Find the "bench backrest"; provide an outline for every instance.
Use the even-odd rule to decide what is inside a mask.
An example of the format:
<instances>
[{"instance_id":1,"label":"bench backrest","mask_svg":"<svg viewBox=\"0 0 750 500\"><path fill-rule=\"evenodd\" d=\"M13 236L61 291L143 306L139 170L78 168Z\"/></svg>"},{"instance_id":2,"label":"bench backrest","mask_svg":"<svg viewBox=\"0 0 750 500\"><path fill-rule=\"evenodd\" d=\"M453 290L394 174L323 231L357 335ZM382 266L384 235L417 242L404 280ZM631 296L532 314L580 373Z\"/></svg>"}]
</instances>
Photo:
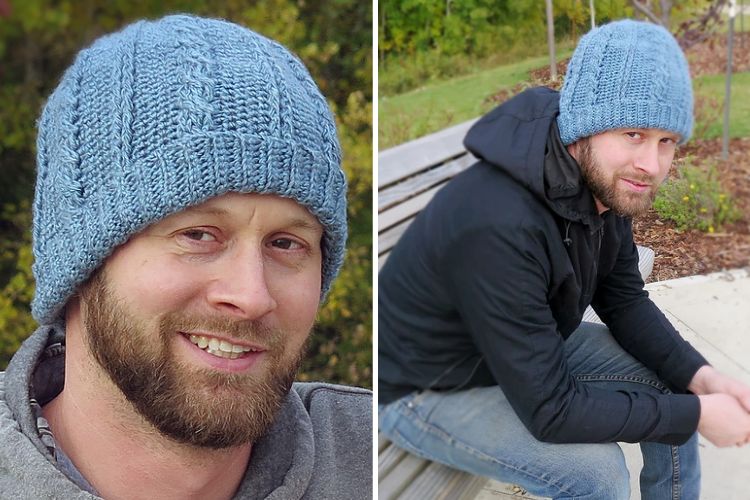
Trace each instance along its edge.
<instances>
[{"instance_id":1,"label":"bench backrest","mask_svg":"<svg viewBox=\"0 0 750 500\"><path fill-rule=\"evenodd\" d=\"M471 120L419 139L405 143L379 153L378 164L378 268L381 268L392 248L419 211L424 208L437 191L454 176L475 162L475 158L464 149L462 141L467 131L476 120Z\"/></svg>"}]
</instances>

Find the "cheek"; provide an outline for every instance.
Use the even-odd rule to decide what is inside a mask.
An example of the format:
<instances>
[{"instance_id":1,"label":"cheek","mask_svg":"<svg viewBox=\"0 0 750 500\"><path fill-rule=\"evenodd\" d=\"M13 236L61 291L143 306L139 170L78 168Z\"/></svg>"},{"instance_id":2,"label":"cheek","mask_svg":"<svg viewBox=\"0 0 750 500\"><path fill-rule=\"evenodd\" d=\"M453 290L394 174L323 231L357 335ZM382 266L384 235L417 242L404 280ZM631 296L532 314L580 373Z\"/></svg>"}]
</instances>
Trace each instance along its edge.
<instances>
[{"instance_id":1,"label":"cheek","mask_svg":"<svg viewBox=\"0 0 750 500\"><path fill-rule=\"evenodd\" d=\"M623 169L630 169L635 162L636 164L636 160L634 156L624 153L617 154L612 152L609 157L609 161L606 163L610 166L610 170L613 172Z\"/></svg>"},{"instance_id":2,"label":"cheek","mask_svg":"<svg viewBox=\"0 0 750 500\"><path fill-rule=\"evenodd\" d=\"M314 272L306 271L290 276L281 275L269 278L269 290L277 303L276 316L282 327L291 335L299 335L303 341L313 324L320 304L320 270Z\"/></svg>"},{"instance_id":3,"label":"cheek","mask_svg":"<svg viewBox=\"0 0 750 500\"><path fill-rule=\"evenodd\" d=\"M114 269L109 274L111 279L113 274L117 276L116 281L119 285L119 296L128 298L129 305L142 316L155 316L181 308L197 293L198 285L200 279L195 269L185 269L184 265L169 259L150 260L144 259L137 264L120 269Z\"/></svg>"}]
</instances>

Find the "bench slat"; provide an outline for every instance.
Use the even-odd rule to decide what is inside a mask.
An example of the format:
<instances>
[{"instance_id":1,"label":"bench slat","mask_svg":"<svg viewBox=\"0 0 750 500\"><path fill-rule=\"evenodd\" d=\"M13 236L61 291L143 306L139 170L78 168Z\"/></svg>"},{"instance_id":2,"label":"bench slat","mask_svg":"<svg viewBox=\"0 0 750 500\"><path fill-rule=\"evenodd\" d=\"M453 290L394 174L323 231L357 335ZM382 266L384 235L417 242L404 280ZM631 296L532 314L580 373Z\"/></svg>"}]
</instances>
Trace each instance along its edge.
<instances>
[{"instance_id":1,"label":"bench slat","mask_svg":"<svg viewBox=\"0 0 750 500\"><path fill-rule=\"evenodd\" d=\"M650 248L637 245L637 249L639 257L639 261L638 266L641 273L642 278L645 282L652 272L655 258L655 252Z\"/></svg>"},{"instance_id":2,"label":"bench slat","mask_svg":"<svg viewBox=\"0 0 750 500\"><path fill-rule=\"evenodd\" d=\"M378 474L379 480L386 476L407 456L407 452L393 445L385 437L387 445L379 452L378 459Z\"/></svg>"},{"instance_id":3,"label":"bench slat","mask_svg":"<svg viewBox=\"0 0 750 500\"><path fill-rule=\"evenodd\" d=\"M400 500L420 500L425 498L450 500L459 499L473 499L487 482L486 478L472 475L443 465L425 460L410 454L394 446L384 437L379 435L379 443L385 443L385 451L381 451L379 455L379 498L384 499L398 498Z\"/></svg>"},{"instance_id":4,"label":"bench slat","mask_svg":"<svg viewBox=\"0 0 750 500\"><path fill-rule=\"evenodd\" d=\"M402 222L399 224L379 234L378 243L378 253L384 253L390 251L404 232L414 219L412 218Z\"/></svg>"},{"instance_id":5,"label":"bench slat","mask_svg":"<svg viewBox=\"0 0 750 500\"><path fill-rule=\"evenodd\" d=\"M476 476L433 462L423 472L420 476L405 489L399 497L399 500L420 500L424 499L447 500L473 500L487 482L486 477Z\"/></svg>"},{"instance_id":6,"label":"bench slat","mask_svg":"<svg viewBox=\"0 0 750 500\"><path fill-rule=\"evenodd\" d=\"M637 246L637 248L639 259L638 266L641 276L644 281L649 277L652 271L655 257L655 253L652 249L647 247ZM585 311L581 321L585 322L589 322L603 324L603 323L591 306L588 306Z\"/></svg>"},{"instance_id":7,"label":"bench slat","mask_svg":"<svg viewBox=\"0 0 750 500\"><path fill-rule=\"evenodd\" d=\"M378 230L380 231L408 218L413 218L417 213L421 211L434 196L444 185L440 184L390 209L380 213L378 216Z\"/></svg>"},{"instance_id":8,"label":"bench slat","mask_svg":"<svg viewBox=\"0 0 750 500\"><path fill-rule=\"evenodd\" d=\"M390 252L390 251L386 253L379 256L378 259L378 270L380 270L382 268L386 261Z\"/></svg>"},{"instance_id":9,"label":"bench slat","mask_svg":"<svg viewBox=\"0 0 750 500\"><path fill-rule=\"evenodd\" d=\"M463 145L463 137L476 120L474 119L419 139L380 152L378 156L378 185L379 189L394 183L428 167L465 153Z\"/></svg>"},{"instance_id":10,"label":"bench slat","mask_svg":"<svg viewBox=\"0 0 750 500\"><path fill-rule=\"evenodd\" d=\"M402 460L398 463L398 467L391 470L389 474L382 478L379 478L378 484L379 498L389 500L399 498L402 492L426 469L430 462L411 454L405 454Z\"/></svg>"},{"instance_id":11,"label":"bench slat","mask_svg":"<svg viewBox=\"0 0 750 500\"><path fill-rule=\"evenodd\" d=\"M423 172L385 189L378 193L378 211L382 213L386 209L403 202L416 195L437 184L442 184L477 161L473 155L465 154L457 158L439 166Z\"/></svg>"},{"instance_id":12,"label":"bench slat","mask_svg":"<svg viewBox=\"0 0 750 500\"><path fill-rule=\"evenodd\" d=\"M379 454L384 451L386 447L390 444L390 441L384 436L380 434L378 434L378 452Z\"/></svg>"}]
</instances>

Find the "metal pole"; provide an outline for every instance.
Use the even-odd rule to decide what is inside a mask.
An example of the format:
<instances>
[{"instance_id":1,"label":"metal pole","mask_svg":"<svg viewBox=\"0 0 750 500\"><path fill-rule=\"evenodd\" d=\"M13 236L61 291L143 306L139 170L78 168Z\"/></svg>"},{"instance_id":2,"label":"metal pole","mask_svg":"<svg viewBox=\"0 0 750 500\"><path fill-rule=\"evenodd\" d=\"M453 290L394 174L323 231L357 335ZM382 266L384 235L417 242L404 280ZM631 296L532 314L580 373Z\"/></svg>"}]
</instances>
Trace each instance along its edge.
<instances>
[{"instance_id":1,"label":"metal pole","mask_svg":"<svg viewBox=\"0 0 750 500\"><path fill-rule=\"evenodd\" d=\"M729 128L730 106L731 87L732 65L733 40L734 24L734 20L736 13L736 0L730 0L729 7L729 21L727 53L727 71L726 76L725 99L723 134L722 159L728 159L729 145Z\"/></svg>"},{"instance_id":2,"label":"metal pole","mask_svg":"<svg viewBox=\"0 0 750 500\"><path fill-rule=\"evenodd\" d=\"M592 30L596 27L595 22L595 11L594 0L589 0L590 11L591 27Z\"/></svg>"},{"instance_id":3,"label":"metal pole","mask_svg":"<svg viewBox=\"0 0 750 500\"><path fill-rule=\"evenodd\" d=\"M744 32L744 0L740 0L740 30L743 34ZM743 46L744 44L744 37L742 38L743 42Z\"/></svg>"},{"instance_id":4,"label":"metal pole","mask_svg":"<svg viewBox=\"0 0 750 500\"><path fill-rule=\"evenodd\" d=\"M745 37L744 18L745 11L744 6L744 0L740 0L740 30L742 34L740 39L741 43L741 46L744 47L745 45L745 41L746 35Z\"/></svg>"},{"instance_id":5,"label":"metal pole","mask_svg":"<svg viewBox=\"0 0 750 500\"><path fill-rule=\"evenodd\" d=\"M551 80L557 80L556 58L555 49L554 28L552 4L552 0L546 0L547 30L548 43L550 60L550 64Z\"/></svg>"}]
</instances>

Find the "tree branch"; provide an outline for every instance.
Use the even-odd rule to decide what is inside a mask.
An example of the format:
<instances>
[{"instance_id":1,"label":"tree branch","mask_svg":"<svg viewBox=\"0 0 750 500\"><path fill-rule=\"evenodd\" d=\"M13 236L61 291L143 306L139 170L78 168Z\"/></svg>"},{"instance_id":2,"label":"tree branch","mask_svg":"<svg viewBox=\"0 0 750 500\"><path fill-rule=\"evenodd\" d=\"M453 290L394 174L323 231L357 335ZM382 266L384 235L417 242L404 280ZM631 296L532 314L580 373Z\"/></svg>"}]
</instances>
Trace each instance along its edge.
<instances>
[{"instance_id":1,"label":"tree branch","mask_svg":"<svg viewBox=\"0 0 750 500\"><path fill-rule=\"evenodd\" d=\"M662 25L662 23L658 16L657 16L643 4L638 0L630 0L634 8L643 14L649 19L653 22L657 24Z\"/></svg>"}]
</instances>

